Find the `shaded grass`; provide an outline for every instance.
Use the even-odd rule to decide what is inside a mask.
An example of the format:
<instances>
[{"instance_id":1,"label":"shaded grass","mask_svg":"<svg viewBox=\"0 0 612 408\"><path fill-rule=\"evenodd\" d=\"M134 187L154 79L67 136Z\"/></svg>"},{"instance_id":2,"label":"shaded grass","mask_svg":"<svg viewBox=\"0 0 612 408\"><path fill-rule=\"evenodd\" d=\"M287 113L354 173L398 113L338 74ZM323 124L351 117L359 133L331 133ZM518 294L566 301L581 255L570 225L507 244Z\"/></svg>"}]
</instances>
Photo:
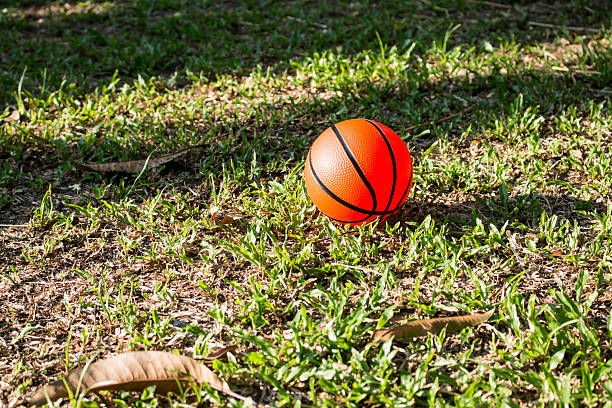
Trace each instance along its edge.
<instances>
[{"instance_id":1,"label":"shaded grass","mask_svg":"<svg viewBox=\"0 0 612 408\"><path fill-rule=\"evenodd\" d=\"M352 2L348 3L286 2L272 6L245 2L230 3L170 1L142 1L130 2L98 1L36 3L9 2L0 14L0 28L4 33L7 46L2 53L3 67L0 73L0 106L13 101L12 95L26 66L29 89L54 90L67 86L79 94L110 83L115 75L129 81L139 77L163 77L162 86L174 87L183 85L196 78L215 79L217 75L227 73L243 75L260 65L282 70L289 68L291 60L297 56L330 51L351 55L366 50L377 51L379 42L396 45L402 53L415 42L419 52L425 52L432 41L442 43L449 28L462 24L448 45L466 44L488 46L513 40L521 44L533 44L555 38L551 30L530 29L529 21L542 19L544 23L562 26L584 26L597 29L610 22L610 11L606 1L572 2L552 7L540 2L516 6L510 9L484 6L475 2L400 2L383 3Z\"/></svg>"}]
</instances>

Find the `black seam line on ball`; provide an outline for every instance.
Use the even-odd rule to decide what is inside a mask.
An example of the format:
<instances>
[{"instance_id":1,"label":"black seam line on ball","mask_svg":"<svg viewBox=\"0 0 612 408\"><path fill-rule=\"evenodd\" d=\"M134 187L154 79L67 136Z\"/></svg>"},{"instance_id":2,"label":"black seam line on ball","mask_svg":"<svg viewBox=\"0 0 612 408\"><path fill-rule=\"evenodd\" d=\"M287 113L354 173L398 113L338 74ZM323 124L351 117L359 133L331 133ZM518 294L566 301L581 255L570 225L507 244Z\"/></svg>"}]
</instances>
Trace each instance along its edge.
<instances>
[{"instance_id":1,"label":"black seam line on ball","mask_svg":"<svg viewBox=\"0 0 612 408\"><path fill-rule=\"evenodd\" d=\"M376 211L377 203L376 195L374 190L367 178L363 172L356 159L343 138L336 126L332 124L332 128L348 157L354 166L357 172L365 185L369 191L371 195L372 201L372 210L373 214Z\"/></svg>"},{"instance_id":2,"label":"black seam line on ball","mask_svg":"<svg viewBox=\"0 0 612 408\"><path fill-rule=\"evenodd\" d=\"M352 210L365 214L369 216L374 215L387 215L392 213L392 211L373 211L364 209L347 202L336 195L330 190L325 186L316 173L313 166L311 155L309 155L309 162L312 175L316 182L325 193L338 202L343 205ZM350 221L353 222L359 222L357 221Z\"/></svg>"},{"instance_id":3,"label":"black seam line on ball","mask_svg":"<svg viewBox=\"0 0 612 408\"><path fill-rule=\"evenodd\" d=\"M357 220L353 220L349 221L345 220L341 220L328 216L327 217L333 221L334 221L347 224L351 223L351 224L364 222L365 221L374 216L369 214L365 216L367 217Z\"/></svg>"},{"instance_id":4,"label":"black seam line on ball","mask_svg":"<svg viewBox=\"0 0 612 408\"><path fill-rule=\"evenodd\" d=\"M397 171L396 162L392 148L384 132L380 128L377 124L370 120L366 119L366 121L373 125L378 131L382 137L386 144L389 151L393 167L393 177L391 190L388 202L385 208L387 212L393 200L396 186L397 176Z\"/></svg>"},{"instance_id":5,"label":"black seam line on ball","mask_svg":"<svg viewBox=\"0 0 612 408\"><path fill-rule=\"evenodd\" d=\"M407 194L412 183L414 171L411 171L410 178L407 184L406 190L404 192L398 204L395 208L389 212L392 213L398 210L401 206Z\"/></svg>"}]
</instances>

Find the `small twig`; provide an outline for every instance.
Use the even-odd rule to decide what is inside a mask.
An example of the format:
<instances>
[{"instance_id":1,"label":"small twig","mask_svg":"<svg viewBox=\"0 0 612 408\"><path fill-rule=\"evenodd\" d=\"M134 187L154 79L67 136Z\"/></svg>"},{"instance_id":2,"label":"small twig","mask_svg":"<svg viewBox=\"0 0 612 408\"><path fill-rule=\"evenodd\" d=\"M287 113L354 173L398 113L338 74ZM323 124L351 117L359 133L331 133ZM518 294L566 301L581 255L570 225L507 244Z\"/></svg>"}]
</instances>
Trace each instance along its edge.
<instances>
[{"instance_id":1,"label":"small twig","mask_svg":"<svg viewBox=\"0 0 612 408\"><path fill-rule=\"evenodd\" d=\"M27 224L0 224L0 227L18 227L22 228L24 227L28 227L31 225Z\"/></svg>"},{"instance_id":2,"label":"small twig","mask_svg":"<svg viewBox=\"0 0 612 408\"><path fill-rule=\"evenodd\" d=\"M327 25L321 23L313 22L309 22L305 20L292 16L287 16L287 19L303 23L304 24L309 24L316 27L324 29L328 29Z\"/></svg>"},{"instance_id":3,"label":"small twig","mask_svg":"<svg viewBox=\"0 0 612 408\"><path fill-rule=\"evenodd\" d=\"M612 95L612 90L602 90L590 89L590 91L596 93Z\"/></svg>"},{"instance_id":4,"label":"small twig","mask_svg":"<svg viewBox=\"0 0 612 408\"><path fill-rule=\"evenodd\" d=\"M587 27L567 26L560 26L552 24L537 22L533 21L529 21L528 24L532 26L534 26L548 28L564 29L570 31L585 31L597 33L601 30L598 29L591 28Z\"/></svg>"},{"instance_id":5,"label":"small twig","mask_svg":"<svg viewBox=\"0 0 612 408\"><path fill-rule=\"evenodd\" d=\"M411 126L406 129L407 132L424 126L437 124L451 120L463 114L471 112L473 109L473 107L469 107L461 111L444 117L433 121L429 121L414 125Z\"/></svg>"},{"instance_id":6,"label":"small twig","mask_svg":"<svg viewBox=\"0 0 612 408\"><path fill-rule=\"evenodd\" d=\"M545 50L544 49L543 54L546 56L552 59L557 60L559 59L556 56Z\"/></svg>"},{"instance_id":7,"label":"small twig","mask_svg":"<svg viewBox=\"0 0 612 408\"><path fill-rule=\"evenodd\" d=\"M578 69L572 69L565 67L552 67L552 71L568 72L581 74L590 75L601 75L601 72L597 71L584 70Z\"/></svg>"},{"instance_id":8,"label":"small twig","mask_svg":"<svg viewBox=\"0 0 612 408\"><path fill-rule=\"evenodd\" d=\"M503 8L507 9L511 9L513 7L510 5L508 5L494 2L477 0L467 0L471 3L476 4L488 5L487 6Z\"/></svg>"},{"instance_id":9,"label":"small twig","mask_svg":"<svg viewBox=\"0 0 612 408\"><path fill-rule=\"evenodd\" d=\"M329 264L332 266L338 266L343 267L349 269L353 269L358 270L369 273L379 274L381 273L373 269L356 265L351 265L340 263L334 262Z\"/></svg>"}]
</instances>

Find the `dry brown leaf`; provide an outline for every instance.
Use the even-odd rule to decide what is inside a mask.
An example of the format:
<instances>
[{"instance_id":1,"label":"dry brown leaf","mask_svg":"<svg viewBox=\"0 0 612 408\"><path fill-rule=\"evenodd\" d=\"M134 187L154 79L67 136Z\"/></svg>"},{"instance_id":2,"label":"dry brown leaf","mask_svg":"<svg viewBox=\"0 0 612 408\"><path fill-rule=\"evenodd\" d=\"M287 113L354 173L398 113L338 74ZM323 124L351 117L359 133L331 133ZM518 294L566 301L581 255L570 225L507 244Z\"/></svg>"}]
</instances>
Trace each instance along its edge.
<instances>
[{"instance_id":1,"label":"dry brown leaf","mask_svg":"<svg viewBox=\"0 0 612 408\"><path fill-rule=\"evenodd\" d=\"M220 208L213 204L210 208L210 213L212 221L217 225L232 225L235 220L235 218L231 216L227 215L221 217L221 214L219 212Z\"/></svg>"},{"instance_id":2,"label":"dry brown leaf","mask_svg":"<svg viewBox=\"0 0 612 408\"><path fill-rule=\"evenodd\" d=\"M10 115L4 118L3 121L8 123L9 122L17 121L20 119L20 115L19 110L13 110Z\"/></svg>"},{"instance_id":3,"label":"dry brown leaf","mask_svg":"<svg viewBox=\"0 0 612 408\"><path fill-rule=\"evenodd\" d=\"M232 352L233 352L237 349L237 345L230 345L230 346L219 348L221 349L216 350L203 359L206 361L211 361L219 359L224 357L227 353Z\"/></svg>"},{"instance_id":4,"label":"dry brown leaf","mask_svg":"<svg viewBox=\"0 0 612 408\"><path fill-rule=\"evenodd\" d=\"M224 216L221 220L216 223L219 225L230 225L234 222L234 218L230 216Z\"/></svg>"},{"instance_id":5,"label":"dry brown leaf","mask_svg":"<svg viewBox=\"0 0 612 408\"><path fill-rule=\"evenodd\" d=\"M403 338L410 338L414 337L425 336L429 333L438 334L445 328L447 333L457 332L464 328L480 324L488 320L494 314L494 308L486 313L458 316L439 318L427 319L412 321L406 324L390 328L375 331L373 335L373 340L386 341L392 337L396 339Z\"/></svg>"},{"instance_id":6,"label":"dry brown leaf","mask_svg":"<svg viewBox=\"0 0 612 408\"><path fill-rule=\"evenodd\" d=\"M550 256L557 258L561 258L565 255L559 250L553 250L550 254Z\"/></svg>"},{"instance_id":7,"label":"dry brown leaf","mask_svg":"<svg viewBox=\"0 0 612 408\"><path fill-rule=\"evenodd\" d=\"M193 146L175 153L166 154L158 157L140 160L133 160L122 162L113 162L97 164L93 163L80 163L71 160L71 163L77 168L84 171L99 172L116 172L137 174L143 171L145 167L148 169L154 168L171 161L186 154L190 150L199 146Z\"/></svg>"},{"instance_id":8,"label":"dry brown leaf","mask_svg":"<svg viewBox=\"0 0 612 408\"><path fill-rule=\"evenodd\" d=\"M189 357L166 352L154 351L136 351L122 354L96 362L90 365L73 370L65 379L71 391L75 395L91 391L109 390L132 391L141 391L150 386L155 385L158 393L179 392L179 381L183 387L188 385L190 380L200 383L208 383L212 388L238 399L245 400L246 398L231 391L229 385L220 379L209 369L204 365ZM46 394L51 401L70 396L63 380L59 380L39 389L28 402L28 406L42 405L47 402Z\"/></svg>"}]
</instances>

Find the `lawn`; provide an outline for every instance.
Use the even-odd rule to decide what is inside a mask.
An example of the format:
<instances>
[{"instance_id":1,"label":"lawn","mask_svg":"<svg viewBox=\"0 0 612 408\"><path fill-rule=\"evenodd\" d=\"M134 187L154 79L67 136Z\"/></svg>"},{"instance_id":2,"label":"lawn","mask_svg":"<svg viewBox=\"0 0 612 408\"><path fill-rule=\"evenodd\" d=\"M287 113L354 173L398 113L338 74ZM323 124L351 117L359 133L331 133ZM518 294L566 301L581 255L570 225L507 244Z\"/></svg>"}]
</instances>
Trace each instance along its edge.
<instances>
[{"instance_id":1,"label":"lawn","mask_svg":"<svg viewBox=\"0 0 612 408\"><path fill-rule=\"evenodd\" d=\"M59 405L88 407L227 406L583 406L612 407L612 11L607 0L489 2L476 0L360 1L65 1L11 0L0 3L0 398L0 406L20 406L41 386L64 376L74 367L132 350L167 350L201 360L246 401L195 384L179 393L158 396L150 391L88 394ZM406 204L385 222L349 227L331 222L310 202L303 181L304 159L313 140L334 122L362 116L392 127L407 144L414 161L414 185ZM455 332L372 342L373 331L416 319L480 313L495 309L489 322ZM171 162L134 174L83 171L78 165L152 158L194 147Z\"/></svg>"}]
</instances>

